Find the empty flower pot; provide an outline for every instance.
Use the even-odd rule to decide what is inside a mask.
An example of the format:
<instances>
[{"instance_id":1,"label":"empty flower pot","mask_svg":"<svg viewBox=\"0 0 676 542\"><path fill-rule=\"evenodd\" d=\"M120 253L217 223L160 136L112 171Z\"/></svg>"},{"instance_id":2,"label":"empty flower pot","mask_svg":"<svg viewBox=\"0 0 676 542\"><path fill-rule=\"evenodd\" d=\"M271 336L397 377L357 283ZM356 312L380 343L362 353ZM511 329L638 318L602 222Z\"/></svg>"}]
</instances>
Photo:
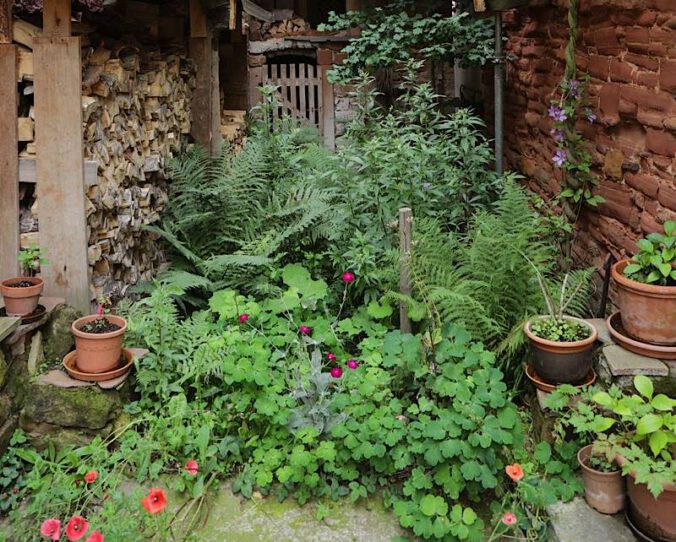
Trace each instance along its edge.
<instances>
[{"instance_id":1,"label":"empty flower pot","mask_svg":"<svg viewBox=\"0 0 676 542\"><path fill-rule=\"evenodd\" d=\"M104 317L111 323L117 325L119 329L106 333L90 333L82 330L83 327L102 317L97 315L90 315L79 319L73 322L71 329L75 339L77 368L84 373L94 374L109 371L117 367L120 362L123 341L127 326L126 320L118 316L108 315Z\"/></svg>"},{"instance_id":2,"label":"empty flower pot","mask_svg":"<svg viewBox=\"0 0 676 542\"><path fill-rule=\"evenodd\" d=\"M582 469L582 475L585 493L585 500L591 507L604 514L614 514L619 512L624 508L625 502L625 482L623 477L619 468L613 472L604 472L595 469L588 464L592 449L592 445L588 445L580 449L577 455L578 461Z\"/></svg>"},{"instance_id":3,"label":"empty flower pot","mask_svg":"<svg viewBox=\"0 0 676 542\"><path fill-rule=\"evenodd\" d=\"M4 299L5 308L7 316L15 316L20 317L28 315L35 311L38 305L39 299L43 290L44 284L42 278L32 277L17 277L3 281L0 285L0 291ZM30 286L11 286L19 283L30 283Z\"/></svg>"}]
</instances>

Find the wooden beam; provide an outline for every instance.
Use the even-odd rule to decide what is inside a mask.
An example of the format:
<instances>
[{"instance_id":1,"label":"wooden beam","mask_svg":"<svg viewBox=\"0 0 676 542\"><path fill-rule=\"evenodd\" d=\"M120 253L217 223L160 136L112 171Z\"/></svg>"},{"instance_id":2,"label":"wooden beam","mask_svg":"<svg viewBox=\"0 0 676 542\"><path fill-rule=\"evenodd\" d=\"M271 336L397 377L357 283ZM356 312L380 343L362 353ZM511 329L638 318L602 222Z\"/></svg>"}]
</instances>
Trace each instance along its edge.
<instances>
[{"instance_id":1,"label":"wooden beam","mask_svg":"<svg viewBox=\"0 0 676 542\"><path fill-rule=\"evenodd\" d=\"M18 107L18 93L15 74L17 57L16 46L9 44L0 44L0 110L0 279L10 278L18 275L19 267L17 258L19 251L19 186L17 181L18 169L17 113ZM10 27L8 35L12 36Z\"/></svg>"},{"instance_id":2,"label":"wooden beam","mask_svg":"<svg viewBox=\"0 0 676 542\"><path fill-rule=\"evenodd\" d=\"M34 38L42 36L42 29L23 20L18 19L14 21L12 32L13 41L32 49Z\"/></svg>"},{"instance_id":3,"label":"wooden beam","mask_svg":"<svg viewBox=\"0 0 676 542\"><path fill-rule=\"evenodd\" d=\"M71 0L43 0L43 30L45 36L62 37L67 37L71 35Z\"/></svg>"},{"instance_id":4,"label":"wooden beam","mask_svg":"<svg viewBox=\"0 0 676 542\"><path fill-rule=\"evenodd\" d=\"M37 183L36 166L36 162L35 158L23 157L19 157L18 180L21 183ZM98 162L94 160L84 160L84 182L86 187L98 185Z\"/></svg>"},{"instance_id":5,"label":"wooden beam","mask_svg":"<svg viewBox=\"0 0 676 542\"><path fill-rule=\"evenodd\" d=\"M189 0L190 34L191 38L206 38L209 36L207 19L206 14L202 0Z\"/></svg>"},{"instance_id":6,"label":"wooden beam","mask_svg":"<svg viewBox=\"0 0 676 542\"><path fill-rule=\"evenodd\" d=\"M0 0L0 44L7 44L12 42L12 8L13 0Z\"/></svg>"},{"instance_id":7,"label":"wooden beam","mask_svg":"<svg viewBox=\"0 0 676 542\"><path fill-rule=\"evenodd\" d=\"M220 145L220 102L218 76L218 50L212 48L214 40L210 38L190 38L190 54L195 63L197 71L197 82L192 99L192 127L191 132L196 142L204 147L211 153L215 153Z\"/></svg>"},{"instance_id":8,"label":"wooden beam","mask_svg":"<svg viewBox=\"0 0 676 542\"><path fill-rule=\"evenodd\" d=\"M85 212L83 135L82 124L80 39L75 37L44 37L35 39L34 46L35 79L36 159L37 194L40 205L40 240L50 263L42 268L46 295L66 298L67 302L87 314L91 310L87 256L87 230Z\"/></svg>"}]
</instances>

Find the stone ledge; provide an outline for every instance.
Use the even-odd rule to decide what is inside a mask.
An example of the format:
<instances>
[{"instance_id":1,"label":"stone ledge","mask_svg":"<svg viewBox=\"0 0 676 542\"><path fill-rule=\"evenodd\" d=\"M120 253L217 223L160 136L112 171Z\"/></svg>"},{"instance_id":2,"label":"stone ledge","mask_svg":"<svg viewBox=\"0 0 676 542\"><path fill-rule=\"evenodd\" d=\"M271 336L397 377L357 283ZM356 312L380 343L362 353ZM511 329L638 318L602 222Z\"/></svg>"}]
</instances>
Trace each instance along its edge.
<instances>
[{"instance_id":1,"label":"stone ledge","mask_svg":"<svg viewBox=\"0 0 676 542\"><path fill-rule=\"evenodd\" d=\"M624 522L622 514L610 516L599 513L587 505L584 499L579 496L567 503L559 502L546 507L551 520L550 531L550 542L636 542L635 538Z\"/></svg>"},{"instance_id":2,"label":"stone ledge","mask_svg":"<svg viewBox=\"0 0 676 542\"><path fill-rule=\"evenodd\" d=\"M603 347L603 356L610 374L615 377L642 375L660 377L669 375L669 369L665 363L659 360L639 355L624 349L618 345L613 344Z\"/></svg>"}]
</instances>

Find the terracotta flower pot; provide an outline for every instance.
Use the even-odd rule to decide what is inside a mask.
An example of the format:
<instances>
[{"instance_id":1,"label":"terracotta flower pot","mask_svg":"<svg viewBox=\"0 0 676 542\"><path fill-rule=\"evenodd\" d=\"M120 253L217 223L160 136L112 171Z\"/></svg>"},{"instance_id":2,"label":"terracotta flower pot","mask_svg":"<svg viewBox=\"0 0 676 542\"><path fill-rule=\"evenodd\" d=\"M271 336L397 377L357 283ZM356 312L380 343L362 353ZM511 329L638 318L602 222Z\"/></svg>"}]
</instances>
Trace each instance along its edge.
<instances>
[{"instance_id":1,"label":"terracotta flower pot","mask_svg":"<svg viewBox=\"0 0 676 542\"><path fill-rule=\"evenodd\" d=\"M623 271L631 260L622 260L613 265L611 273L618 290L617 304L620 310L622 326L627 333L640 341L660 345L676 345L676 287L645 284L624 276Z\"/></svg>"},{"instance_id":2,"label":"terracotta flower pot","mask_svg":"<svg viewBox=\"0 0 676 542\"><path fill-rule=\"evenodd\" d=\"M597 330L590 324L578 318L565 316L564 319L575 321L590 329L590 336L584 340L571 342L558 342L546 340L534 335L530 328L532 321L527 322L523 328L531 343L531 356L533 368L539 377L552 384L571 383L577 382L583 379L589 374L592 367L592 353L593 345L598 336Z\"/></svg>"},{"instance_id":3,"label":"terracotta flower pot","mask_svg":"<svg viewBox=\"0 0 676 542\"><path fill-rule=\"evenodd\" d=\"M626 492L624 479L619 468L614 472L607 472L599 471L588 465L588 461L592 450L592 445L588 445L580 449L577 455L578 461L582 469L582 475L585 492L585 499L591 507L604 514L614 514L619 512L624 509Z\"/></svg>"},{"instance_id":4,"label":"terracotta flower pot","mask_svg":"<svg viewBox=\"0 0 676 542\"><path fill-rule=\"evenodd\" d=\"M676 542L676 482L665 484L663 491L656 499L645 484L639 484L635 482L634 473L630 472L627 477L627 493L629 501L629 508L633 524L642 532L653 539L659 541ZM617 458L618 464L622 465L627 460L618 453Z\"/></svg>"},{"instance_id":5,"label":"terracotta flower pot","mask_svg":"<svg viewBox=\"0 0 676 542\"><path fill-rule=\"evenodd\" d=\"M25 316L34 312L37 307L40 296L43 290L44 284L42 279L37 277L17 277L3 281L0 285L0 291L4 299L5 309L8 316ZM20 282L29 282L33 285L26 287L11 287L8 285Z\"/></svg>"},{"instance_id":6,"label":"terracotta flower pot","mask_svg":"<svg viewBox=\"0 0 676 542\"><path fill-rule=\"evenodd\" d=\"M109 371L118 366L122 350L122 345L127 326L126 320L120 316L106 315L105 318L112 323L121 326L119 330L100 334L83 332L80 328L101 317L97 315L90 315L79 319L72 323L71 329L74 336L77 355L77 367L81 372L93 374Z\"/></svg>"}]
</instances>

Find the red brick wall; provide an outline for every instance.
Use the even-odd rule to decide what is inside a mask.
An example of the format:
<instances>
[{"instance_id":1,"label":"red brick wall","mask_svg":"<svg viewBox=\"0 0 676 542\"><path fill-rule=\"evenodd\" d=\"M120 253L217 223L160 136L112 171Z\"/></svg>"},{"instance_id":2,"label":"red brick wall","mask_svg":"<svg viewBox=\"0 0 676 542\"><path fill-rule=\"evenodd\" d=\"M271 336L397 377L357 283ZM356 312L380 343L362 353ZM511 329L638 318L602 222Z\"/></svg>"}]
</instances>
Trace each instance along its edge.
<instances>
[{"instance_id":1,"label":"red brick wall","mask_svg":"<svg viewBox=\"0 0 676 542\"><path fill-rule=\"evenodd\" d=\"M582 0L579 18L579 36L577 58L579 71L591 75L589 91L592 102L597 108L598 120L593 126L585 122L578 125L587 138L594 160L594 171L599 175L599 191L606 200L596 211L585 211L579 221L578 235L574 247L575 258L591 265L601 265L609 249L617 256L635 250L634 241L649 232L659 229L659 224L676 215L676 0ZM558 191L560 175L551 163L555 147L549 132L551 126L547 111L551 94L562 77L564 48L567 41L567 10L560 5L514 11L504 15L508 55L513 55L508 63L505 96L505 153L508 167L524 174L529 187L548 199Z\"/></svg>"}]
</instances>

